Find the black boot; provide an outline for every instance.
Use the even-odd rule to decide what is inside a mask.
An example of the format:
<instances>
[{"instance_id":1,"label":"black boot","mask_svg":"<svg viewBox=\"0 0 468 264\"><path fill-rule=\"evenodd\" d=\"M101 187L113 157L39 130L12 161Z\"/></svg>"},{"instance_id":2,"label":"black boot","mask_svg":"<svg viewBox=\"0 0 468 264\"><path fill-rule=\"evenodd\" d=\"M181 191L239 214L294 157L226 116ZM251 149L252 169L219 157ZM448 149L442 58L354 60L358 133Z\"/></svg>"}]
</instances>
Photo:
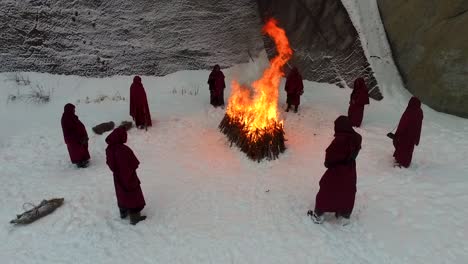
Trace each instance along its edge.
<instances>
[{"instance_id":1,"label":"black boot","mask_svg":"<svg viewBox=\"0 0 468 264\"><path fill-rule=\"evenodd\" d=\"M84 168L88 167L89 163L89 160L85 160L87 161L81 161L76 164L77 167L80 168Z\"/></svg>"},{"instance_id":2,"label":"black boot","mask_svg":"<svg viewBox=\"0 0 468 264\"><path fill-rule=\"evenodd\" d=\"M292 105L288 104L286 110L284 111L289 112L289 110L291 106Z\"/></svg>"},{"instance_id":3,"label":"black boot","mask_svg":"<svg viewBox=\"0 0 468 264\"><path fill-rule=\"evenodd\" d=\"M339 215L344 218L346 219L350 219L351 213L340 213Z\"/></svg>"},{"instance_id":4,"label":"black boot","mask_svg":"<svg viewBox=\"0 0 468 264\"><path fill-rule=\"evenodd\" d=\"M350 217L351 213L345 213L335 212L335 216L337 219L341 218L350 219Z\"/></svg>"},{"instance_id":5,"label":"black boot","mask_svg":"<svg viewBox=\"0 0 468 264\"><path fill-rule=\"evenodd\" d=\"M123 219L127 217L128 215L128 210L123 208L119 208L120 216L121 219Z\"/></svg>"},{"instance_id":6,"label":"black boot","mask_svg":"<svg viewBox=\"0 0 468 264\"><path fill-rule=\"evenodd\" d=\"M298 111L298 105L296 105L294 111L296 114Z\"/></svg>"},{"instance_id":7,"label":"black boot","mask_svg":"<svg viewBox=\"0 0 468 264\"><path fill-rule=\"evenodd\" d=\"M307 213L307 215L311 217L312 221L317 224L320 224L324 222L324 220L323 213L322 213L318 211L309 210Z\"/></svg>"},{"instance_id":8,"label":"black boot","mask_svg":"<svg viewBox=\"0 0 468 264\"><path fill-rule=\"evenodd\" d=\"M140 214L140 212L136 213L131 213L129 214L130 218L130 224L135 225L139 222L145 220L147 217L143 215Z\"/></svg>"},{"instance_id":9,"label":"black boot","mask_svg":"<svg viewBox=\"0 0 468 264\"><path fill-rule=\"evenodd\" d=\"M339 218L341 225L344 226L348 225L352 222L350 222L350 217L351 213L339 213L339 216L342 218Z\"/></svg>"}]
</instances>

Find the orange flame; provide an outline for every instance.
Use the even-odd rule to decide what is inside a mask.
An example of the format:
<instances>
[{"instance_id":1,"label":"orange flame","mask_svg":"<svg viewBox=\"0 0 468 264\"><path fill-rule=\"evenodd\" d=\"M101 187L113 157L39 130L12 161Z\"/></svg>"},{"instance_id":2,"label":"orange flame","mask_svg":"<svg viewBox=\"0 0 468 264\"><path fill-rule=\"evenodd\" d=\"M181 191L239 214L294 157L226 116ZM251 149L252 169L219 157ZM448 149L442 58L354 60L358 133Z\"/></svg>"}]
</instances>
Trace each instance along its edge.
<instances>
[{"instance_id":1,"label":"orange flame","mask_svg":"<svg viewBox=\"0 0 468 264\"><path fill-rule=\"evenodd\" d=\"M270 66L263 73L262 77L258 80L252 83L253 91L251 92L249 88L241 86L236 80L232 80L232 90L227 109L227 113L230 117L239 118L248 128L250 135L256 131L270 127L273 123L278 122L278 114L277 107L279 92L279 86L281 78L284 74L282 68L292 56L293 53L290 47L285 31L277 26L277 21L274 19L269 19L262 29L262 31L271 37L275 42L278 55L270 61Z\"/></svg>"}]
</instances>

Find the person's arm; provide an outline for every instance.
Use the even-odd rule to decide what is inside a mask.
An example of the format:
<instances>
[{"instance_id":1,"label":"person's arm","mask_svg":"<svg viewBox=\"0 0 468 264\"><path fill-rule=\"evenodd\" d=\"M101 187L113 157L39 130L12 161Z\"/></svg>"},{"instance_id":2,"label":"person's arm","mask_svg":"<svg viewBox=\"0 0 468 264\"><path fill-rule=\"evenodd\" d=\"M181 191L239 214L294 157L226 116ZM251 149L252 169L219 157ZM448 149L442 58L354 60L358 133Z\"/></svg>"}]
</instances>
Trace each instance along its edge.
<instances>
[{"instance_id":1,"label":"person's arm","mask_svg":"<svg viewBox=\"0 0 468 264\"><path fill-rule=\"evenodd\" d=\"M415 140L415 145L418 146L420 142L420 138L422 127L422 117L419 117L418 115L418 120L416 122L415 127L416 131Z\"/></svg>"},{"instance_id":2,"label":"person's arm","mask_svg":"<svg viewBox=\"0 0 468 264\"><path fill-rule=\"evenodd\" d=\"M327 168L332 168L337 166L341 164L345 164L347 161L347 157L345 153L344 152L343 144L339 140L335 138L326 150L326 153L324 165Z\"/></svg>"}]
</instances>

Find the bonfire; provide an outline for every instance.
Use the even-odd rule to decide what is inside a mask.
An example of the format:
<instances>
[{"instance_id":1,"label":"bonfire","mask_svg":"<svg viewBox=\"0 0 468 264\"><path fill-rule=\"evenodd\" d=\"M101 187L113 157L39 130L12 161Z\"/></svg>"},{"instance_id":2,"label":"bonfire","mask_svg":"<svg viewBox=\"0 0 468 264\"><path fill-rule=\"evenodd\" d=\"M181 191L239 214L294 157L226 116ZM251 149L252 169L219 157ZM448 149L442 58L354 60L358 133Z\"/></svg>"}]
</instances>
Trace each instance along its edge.
<instances>
[{"instance_id":1,"label":"bonfire","mask_svg":"<svg viewBox=\"0 0 468 264\"><path fill-rule=\"evenodd\" d=\"M234 79L231 84L232 90L229 100L226 113L223 119L219 125L220 130L227 136L232 145L235 144L251 159L259 162L263 159L272 160L278 158L279 154L285 151L285 137L283 127L283 120L279 120L278 106L279 86L281 79L284 75L283 70L284 65L289 61L293 54L284 30L277 26L277 20L271 19L263 26L263 33L269 35L274 41L276 46L277 54L270 62L269 66L263 73L262 77L249 85L241 85Z\"/></svg>"}]
</instances>

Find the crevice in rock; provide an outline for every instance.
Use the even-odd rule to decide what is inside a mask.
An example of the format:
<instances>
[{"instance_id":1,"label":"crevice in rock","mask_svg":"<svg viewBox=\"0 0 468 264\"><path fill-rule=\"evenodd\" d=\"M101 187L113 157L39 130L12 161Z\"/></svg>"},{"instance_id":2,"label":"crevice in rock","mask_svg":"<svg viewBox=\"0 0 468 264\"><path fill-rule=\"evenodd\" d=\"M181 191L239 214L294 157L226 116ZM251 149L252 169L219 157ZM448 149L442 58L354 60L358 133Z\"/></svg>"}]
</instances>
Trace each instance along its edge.
<instances>
[{"instance_id":1,"label":"crevice in rock","mask_svg":"<svg viewBox=\"0 0 468 264\"><path fill-rule=\"evenodd\" d=\"M260 14L264 22L268 17L273 17L279 21L280 26L285 29L292 47L295 53L290 63L298 67L305 79L320 82L332 83L340 87L353 87L354 80L358 77L366 78L371 98L378 100L383 99L373 72L365 54L358 34L343 4L338 0L296 0L292 1L270 0L257 0ZM272 42L269 38L264 37L265 48L270 58L275 56L276 52Z\"/></svg>"}]
</instances>

